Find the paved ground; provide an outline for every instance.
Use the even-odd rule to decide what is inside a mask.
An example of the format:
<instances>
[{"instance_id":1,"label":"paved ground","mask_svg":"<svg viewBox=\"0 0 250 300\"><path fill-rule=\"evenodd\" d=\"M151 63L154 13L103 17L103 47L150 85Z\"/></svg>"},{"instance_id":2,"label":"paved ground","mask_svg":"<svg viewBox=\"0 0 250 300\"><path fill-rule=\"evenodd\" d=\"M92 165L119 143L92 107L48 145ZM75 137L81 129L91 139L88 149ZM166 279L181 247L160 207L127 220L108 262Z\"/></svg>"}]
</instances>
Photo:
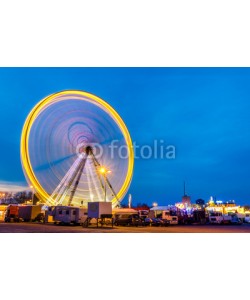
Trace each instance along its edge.
<instances>
[{"instance_id":1,"label":"paved ground","mask_svg":"<svg viewBox=\"0 0 250 300\"><path fill-rule=\"evenodd\" d=\"M189 225L181 226L183 225L164 227L129 227L99 228L93 227L87 228L83 228L80 226L63 226L51 224L27 223L0 223L0 233L250 233L250 224L220 226L222 225Z\"/></svg>"}]
</instances>

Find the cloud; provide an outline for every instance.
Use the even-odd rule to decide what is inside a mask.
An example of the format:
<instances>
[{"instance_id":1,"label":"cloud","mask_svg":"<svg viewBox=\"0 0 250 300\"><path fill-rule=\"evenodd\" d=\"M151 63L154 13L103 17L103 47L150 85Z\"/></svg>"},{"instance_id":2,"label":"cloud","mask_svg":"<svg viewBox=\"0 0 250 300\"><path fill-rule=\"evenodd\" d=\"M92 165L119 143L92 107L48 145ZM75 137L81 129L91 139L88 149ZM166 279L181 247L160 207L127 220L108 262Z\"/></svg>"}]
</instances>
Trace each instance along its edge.
<instances>
[{"instance_id":1,"label":"cloud","mask_svg":"<svg viewBox=\"0 0 250 300\"><path fill-rule=\"evenodd\" d=\"M0 181L0 191L3 192L18 192L22 191L29 190L29 186L28 188L27 184L18 182L10 182Z\"/></svg>"}]
</instances>

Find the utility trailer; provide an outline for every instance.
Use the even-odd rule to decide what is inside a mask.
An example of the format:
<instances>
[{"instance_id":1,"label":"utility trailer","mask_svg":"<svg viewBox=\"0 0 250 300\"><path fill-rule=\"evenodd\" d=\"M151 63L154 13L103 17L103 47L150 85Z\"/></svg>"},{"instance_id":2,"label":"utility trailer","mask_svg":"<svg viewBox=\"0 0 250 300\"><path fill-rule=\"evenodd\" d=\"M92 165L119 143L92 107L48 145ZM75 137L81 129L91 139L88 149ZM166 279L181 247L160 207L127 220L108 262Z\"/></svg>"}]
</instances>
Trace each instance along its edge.
<instances>
[{"instance_id":1,"label":"utility trailer","mask_svg":"<svg viewBox=\"0 0 250 300\"><path fill-rule=\"evenodd\" d=\"M97 228L100 224L101 226L106 225L111 225L113 228L114 220L112 213L112 203L110 202L89 202L88 205L88 216L86 220L83 224L83 227L87 227L91 224L96 224Z\"/></svg>"},{"instance_id":2,"label":"utility trailer","mask_svg":"<svg viewBox=\"0 0 250 300\"><path fill-rule=\"evenodd\" d=\"M48 207L48 209L45 214L45 223L47 223L51 218L51 216L54 223L55 224L67 224L82 225L86 220L88 216L87 214L87 210L88 209L84 208L69 206L51 206L53 207Z\"/></svg>"}]
</instances>

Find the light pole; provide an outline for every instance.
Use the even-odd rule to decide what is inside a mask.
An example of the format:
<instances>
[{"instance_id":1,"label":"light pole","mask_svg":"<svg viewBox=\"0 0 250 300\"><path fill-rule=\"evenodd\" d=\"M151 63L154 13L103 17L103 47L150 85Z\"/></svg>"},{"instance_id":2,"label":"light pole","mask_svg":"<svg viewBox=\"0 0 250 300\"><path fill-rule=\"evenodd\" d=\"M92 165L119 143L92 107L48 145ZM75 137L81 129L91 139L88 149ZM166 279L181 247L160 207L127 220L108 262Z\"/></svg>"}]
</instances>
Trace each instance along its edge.
<instances>
[{"instance_id":1,"label":"light pole","mask_svg":"<svg viewBox=\"0 0 250 300\"><path fill-rule=\"evenodd\" d=\"M30 188L32 189L32 205L34 205L34 188L31 184Z\"/></svg>"},{"instance_id":2,"label":"light pole","mask_svg":"<svg viewBox=\"0 0 250 300\"><path fill-rule=\"evenodd\" d=\"M104 202L106 202L106 188L107 174L110 173L111 173L111 171L106 169L105 167L101 167L99 170L99 172L103 175L104 179Z\"/></svg>"}]
</instances>

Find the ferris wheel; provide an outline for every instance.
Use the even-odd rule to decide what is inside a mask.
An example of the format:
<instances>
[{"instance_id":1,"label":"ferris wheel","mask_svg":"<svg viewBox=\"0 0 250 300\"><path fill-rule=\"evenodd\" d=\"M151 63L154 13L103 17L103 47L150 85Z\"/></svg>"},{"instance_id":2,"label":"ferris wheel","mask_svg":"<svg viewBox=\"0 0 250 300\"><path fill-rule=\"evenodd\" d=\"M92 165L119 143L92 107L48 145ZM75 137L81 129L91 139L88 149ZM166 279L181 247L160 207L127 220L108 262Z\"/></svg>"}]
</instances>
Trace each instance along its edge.
<instances>
[{"instance_id":1,"label":"ferris wheel","mask_svg":"<svg viewBox=\"0 0 250 300\"><path fill-rule=\"evenodd\" d=\"M99 201L112 202L113 207L118 206L128 190L132 178L134 158L132 143L129 132L120 116L108 103L96 96L86 92L74 90L67 90L50 95L42 100L32 109L25 122L21 138L21 159L23 168L27 181L33 186L40 201L49 205L63 205L86 206L88 202Z\"/></svg>"}]
</instances>

